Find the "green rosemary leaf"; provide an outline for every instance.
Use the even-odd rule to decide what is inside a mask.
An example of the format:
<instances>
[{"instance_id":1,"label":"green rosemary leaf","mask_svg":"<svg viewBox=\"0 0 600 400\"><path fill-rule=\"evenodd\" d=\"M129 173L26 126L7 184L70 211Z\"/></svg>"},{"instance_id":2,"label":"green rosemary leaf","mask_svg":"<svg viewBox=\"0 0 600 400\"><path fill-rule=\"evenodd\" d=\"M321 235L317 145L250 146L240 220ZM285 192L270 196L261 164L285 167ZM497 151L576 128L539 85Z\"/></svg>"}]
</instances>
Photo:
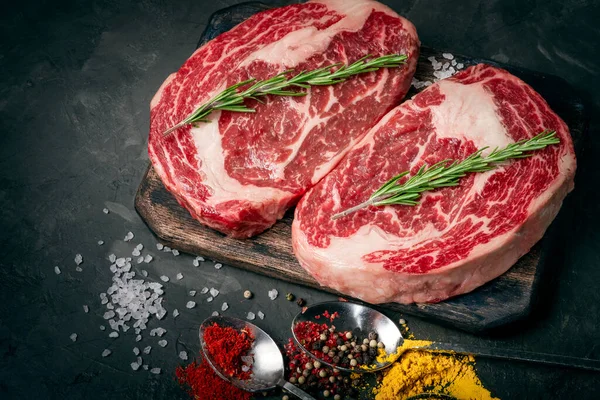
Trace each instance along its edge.
<instances>
[{"instance_id":1,"label":"green rosemary leaf","mask_svg":"<svg viewBox=\"0 0 600 400\"><path fill-rule=\"evenodd\" d=\"M390 54L375 58L369 55L361 58L350 65L336 63L309 71L302 71L293 76L288 78L293 71L289 70L280 73L268 79L260 81L253 78L232 85L216 95L198 108L182 121L165 131L162 135L166 136L186 124L209 121L207 117L215 110L224 110L238 112L255 112L243 105L246 99L252 99L260 101L258 97L270 95L299 97L305 96L306 92L288 90L294 88L308 89L312 86L334 85L345 81L352 76L378 70L382 68L396 68L406 64L407 55ZM245 89L241 90L244 86L249 86Z\"/></svg>"},{"instance_id":2,"label":"green rosemary leaf","mask_svg":"<svg viewBox=\"0 0 600 400\"><path fill-rule=\"evenodd\" d=\"M481 155L487 147L476 151L463 160L444 160L430 166L423 165L417 172L403 183L400 183L401 178L409 174L409 171L402 172L386 182L377 190L371 196L367 201L331 216L333 220L341 218L359 210L371 206L398 205L417 205L422 193L440 188L458 186L460 179L470 173L486 172L493 169L500 163L513 159L520 159L532 156L534 151L540 150L548 146L560 143L555 131L545 130L532 138L518 141L500 149L496 148L486 156Z\"/></svg>"}]
</instances>

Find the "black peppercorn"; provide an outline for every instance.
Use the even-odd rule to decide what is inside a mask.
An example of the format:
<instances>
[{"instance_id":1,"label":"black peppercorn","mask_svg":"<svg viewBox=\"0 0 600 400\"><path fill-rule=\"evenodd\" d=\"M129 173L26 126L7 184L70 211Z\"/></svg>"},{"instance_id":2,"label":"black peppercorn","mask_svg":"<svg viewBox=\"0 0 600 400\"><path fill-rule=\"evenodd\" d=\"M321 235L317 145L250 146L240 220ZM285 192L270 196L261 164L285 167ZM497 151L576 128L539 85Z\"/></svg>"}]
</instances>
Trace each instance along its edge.
<instances>
[{"instance_id":1,"label":"black peppercorn","mask_svg":"<svg viewBox=\"0 0 600 400\"><path fill-rule=\"evenodd\" d=\"M298 306L303 307L306 303L306 301L302 298L298 298L296 302Z\"/></svg>"},{"instance_id":2,"label":"black peppercorn","mask_svg":"<svg viewBox=\"0 0 600 400\"><path fill-rule=\"evenodd\" d=\"M334 356L332 362L333 360L333 364L339 364L340 360L340 357L338 356Z\"/></svg>"},{"instance_id":3,"label":"black peppercorn","mask_svg":"<svg viewBox=\"0 0 600 400\"><path fill-rule=\"evenodd\" d=\"M369 340L377 340L378 338L378 334L375 332L370 332L368 335Z\"/></svg>"},{"instance_id":4,"label":"black peppercorn","mask_svg":"<svg viewBox=\"0 0 600 400\"><path fill-rule=\"evenodd\" d=\"M377 348L371 348L368 350L369 356L374 358L377 357L378 353Z\"/></svg>"},{"instance_id":5,"label":"black peppercorn","mask_svg":"<svg viewBox=\"0 0 600 400\"><path fill-rule=\"evenodd\" d=\"M323 342L319 341L317 341L312 344L312 349L315 350L321 350L323 346Z\"/></svg>"},{"instance_id":6,"label":"black peppercorn","mask_svg":"<svg viewBox=\"0 0 600 400\"><path fill-rule=\"evenodd\" d=\"M339 337L336 341L336 343L339 347L340 346L344 344L344 341L341 339Z\"/></svg>"}]
</instances>

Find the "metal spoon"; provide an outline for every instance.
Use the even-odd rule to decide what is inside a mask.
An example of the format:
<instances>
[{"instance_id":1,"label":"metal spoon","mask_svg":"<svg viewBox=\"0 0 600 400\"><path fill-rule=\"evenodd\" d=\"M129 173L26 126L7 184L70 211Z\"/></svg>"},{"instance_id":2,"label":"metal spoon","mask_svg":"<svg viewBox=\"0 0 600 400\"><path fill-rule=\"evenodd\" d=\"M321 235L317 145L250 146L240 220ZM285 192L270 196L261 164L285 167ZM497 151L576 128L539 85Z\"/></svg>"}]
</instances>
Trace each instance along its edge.
<instances>
[{"instance_id":1,"label":"metal spoon","mask_svg":"<svg viewBox=\"0 0 600 400\"><path fill-rule=\"evenodd\" d=\"M214 316L206 319L201 325L199 331L200 344L204 356L217 375L241 389L251 392L260 392L269 390L280 387L292 394L303 400L317 400L284 379L284 364L282 355L278 347L272 338L265 332L254 324L235 318L219 316ZM253 358L252 373L250 380L240 380L234 377L229 377L212 359L206 348L206 344L204 340L204 332L205 328L215 323L223 327L230 327L237 330L247 329L255 337L252 349Z\"/></svg>"},{"instance_id":2,"label":"metal spoon","mask_svg":"<svg viewBox=\"0 0 600 400\"><path fill-rule=\"evenodd\" d=\"M391 365L396 360L390 360L384 363L376 363L375 368L366 370L358 368L350 369L328 363L317 357L300 343L294 331L295 324L304 321L311 321L317 323L322 323L326 321L323 317L314 318L321 315L326 311L332 314L336 311L340 316L333 321L337 331L352 330L359 327L362 332L374 332L378 334L379 340L384 343L387 354L394 354L402 344L404 340L398 328L389 318L372 308L349 302L326 302L313 305L295 317L292 324L292 331L294 339L298 345L312 357L325 364L343 371L360 372L371 372L383 369ZM499 348L483 348L472 346L465 346L446 343L434 342L428 346L415 346L414 349L422 348L439 352L452 352L464 354L469 354L481 357L538 363L548 365L583 369L595 371L600 371L600 360L573 357L560 355Z\"/></svg>"}]
</instances>

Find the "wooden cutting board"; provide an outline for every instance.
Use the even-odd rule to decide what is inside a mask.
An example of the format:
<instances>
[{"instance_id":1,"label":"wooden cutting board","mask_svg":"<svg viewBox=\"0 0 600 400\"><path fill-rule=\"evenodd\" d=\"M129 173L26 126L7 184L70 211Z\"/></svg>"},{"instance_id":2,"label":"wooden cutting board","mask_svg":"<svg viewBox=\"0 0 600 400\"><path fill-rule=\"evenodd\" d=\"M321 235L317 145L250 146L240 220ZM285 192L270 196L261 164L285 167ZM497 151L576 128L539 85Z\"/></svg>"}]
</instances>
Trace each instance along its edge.
<instances>
[{"instance_id":1,"label":"wooden cutting board","mask_svg":"<svg viewBox=\"0 0 600 400\"><path fill-rule=\"evenodd\" d=\"M194 254L203 255L230 265L283 280L335 293L330 289L322 287L300 267L292 252L291 235L292 209L272 228L257 237L245 240L231 239L195 221L164 187L158 176L150 165L141 183L135 199L136 209L153 232L164 242L175 248ZM473 332L479 332L515 321L530 314L540 284L543 280L542 274L552 247L565 215L569 210L563 210L542 240L526 255L519 260L507 273L470 293L436 304L404 305L393 303L380 306L427 318ZM563 79L490 61L455 55L458 62L466 66L484 62L505 68L522 79L543 95L550 105L569 125L575 144L577 155L581 155L583 140L589 119L586 106L574 89ZM269 7L260 3L245 3L218 11L211 18L207 28L202 35L199 45L230 29L253 14ZM434 56L440 62L444 52L424 47L419 60L416 77L420 81L433 81L433 67L427 57Z\"/></svg>"}]
</instances>

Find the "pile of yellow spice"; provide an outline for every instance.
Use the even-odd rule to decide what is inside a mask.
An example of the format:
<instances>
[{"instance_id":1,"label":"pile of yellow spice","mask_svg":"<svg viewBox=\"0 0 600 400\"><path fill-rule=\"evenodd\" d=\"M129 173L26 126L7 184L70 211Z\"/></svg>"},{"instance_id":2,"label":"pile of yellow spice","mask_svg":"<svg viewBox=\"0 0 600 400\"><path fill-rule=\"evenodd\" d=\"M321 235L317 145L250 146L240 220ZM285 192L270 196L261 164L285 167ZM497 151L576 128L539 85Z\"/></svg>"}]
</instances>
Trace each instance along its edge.
<instances>
[{"instance_id":1,"label":"pile of yellow spice","mask_svg":"<svg viewBox=\"0 0 600 400\"><path fill-rule=\"evenodd\" d=\"M433 393L445 395L461 400L491 400L495 399L488 390L484 388L476 373L473 356L433 352L418 348L426 348L432 342L405 339L403 345L399 347L396 353L388 356L390 361L398 359L395 363L384 372L384 376L380 384L373 390L376 400L396 400L405 399L425 393Z\"/></svg>"}]
</instances>

